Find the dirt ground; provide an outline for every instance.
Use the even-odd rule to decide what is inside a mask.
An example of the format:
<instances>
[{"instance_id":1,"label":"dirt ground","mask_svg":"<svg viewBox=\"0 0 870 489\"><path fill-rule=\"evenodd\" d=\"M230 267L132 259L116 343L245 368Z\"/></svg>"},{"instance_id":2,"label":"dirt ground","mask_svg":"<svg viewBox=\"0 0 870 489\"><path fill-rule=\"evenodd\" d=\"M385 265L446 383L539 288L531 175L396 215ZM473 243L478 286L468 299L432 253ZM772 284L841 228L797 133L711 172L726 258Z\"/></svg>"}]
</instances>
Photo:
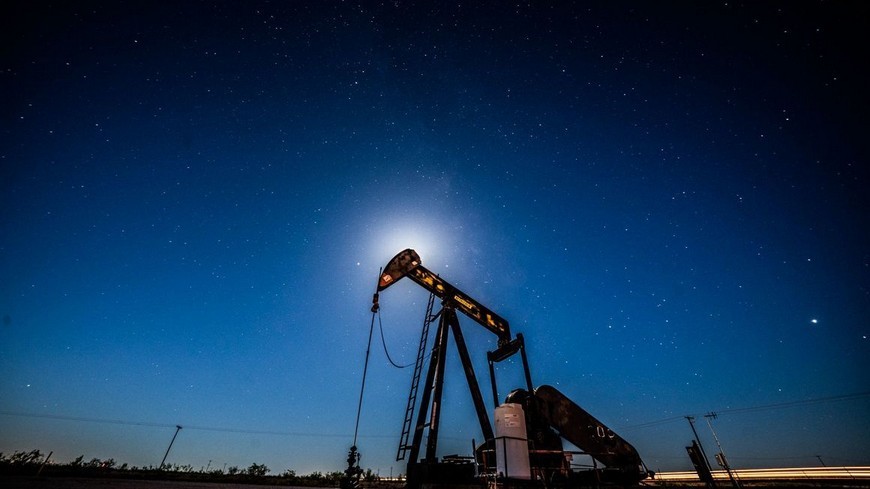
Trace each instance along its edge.
<instances>
[{"instance_id":1,"label":"dirt ground","mask_svg":"<svg viewBox=\"0 0 870 489\"><path fill-rule=\"evenodd\" d=\"M7 489L138 489L279 489L293 489L293 486L255 485L199 482L147 480L113 479L52 477L2 476L0 480L0 487ZM314 489L312 488L297 488L301 489Z\"/></svg>"}]
</instances>

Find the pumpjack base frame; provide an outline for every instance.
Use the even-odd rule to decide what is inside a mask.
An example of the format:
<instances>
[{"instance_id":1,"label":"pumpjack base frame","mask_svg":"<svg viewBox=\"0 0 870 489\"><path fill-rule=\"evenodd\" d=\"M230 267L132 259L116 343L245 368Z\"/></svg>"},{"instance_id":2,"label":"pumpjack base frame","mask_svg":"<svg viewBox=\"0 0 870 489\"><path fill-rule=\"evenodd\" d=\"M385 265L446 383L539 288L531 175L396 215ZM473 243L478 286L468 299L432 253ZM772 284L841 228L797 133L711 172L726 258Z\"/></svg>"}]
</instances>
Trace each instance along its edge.
<instances>
[{"instance_id":1,"label":"pumpjack base frame","mask_svg":"<svg viewBox=\"0 0 870 489\"><path fill-rule=\"evenodd\" d=\"M476 476L474 463L454 463L421 461L417 463L409 463L407 467L407 489L458 489L462 488L477 489L486 487L486 483Z\"/></svg>"}]
</instances>

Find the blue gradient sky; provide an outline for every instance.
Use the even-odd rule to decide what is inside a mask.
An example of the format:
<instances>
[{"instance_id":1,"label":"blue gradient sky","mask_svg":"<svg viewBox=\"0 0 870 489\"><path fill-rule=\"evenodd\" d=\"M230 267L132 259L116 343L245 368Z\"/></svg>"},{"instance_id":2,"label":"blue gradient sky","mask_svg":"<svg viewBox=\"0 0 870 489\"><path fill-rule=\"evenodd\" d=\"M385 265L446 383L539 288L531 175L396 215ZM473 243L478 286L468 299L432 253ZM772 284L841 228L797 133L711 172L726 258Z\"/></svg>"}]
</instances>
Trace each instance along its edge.
<instances>
[{"instance_id":1,"label":"blue gradient sky","mask_svg":"<svg viewBox=\"0 0 870 489\"><path fill-rule=\"evenodd\" d=\"M691 432L682 415L720 412L714 424L734 467L813 465L820 454L828 465L870 464L870 299L866 123L868 9L856 3L772 2L756 5L716 2L482 5L416 5L401 3L310 2L152 2L57 4L14 2L3 7L0 240L0 452L39 449L64 462L80 455L157 466L177 424L184 426L167 461L199 467L264 463L274 472L341 470L352 437L377 270L404 247L416 248L425 265L505 317L527 340L533 381L557 387L632 443L652 470L688 469ZM388 366L378 334L374 343L360 431L361 464L383 474L405 471L394 459L411 373ZM384 341L398 363L413 362L426 299L425 292L408 280L381 294ZM441 454L469 453L478 429L456 356L449 357ZM496 339L468 319L462 323L481 379L486 382L485 355ZM501 386L521 386L515 361L499 369Z\"/></svg>"}]
</instances>

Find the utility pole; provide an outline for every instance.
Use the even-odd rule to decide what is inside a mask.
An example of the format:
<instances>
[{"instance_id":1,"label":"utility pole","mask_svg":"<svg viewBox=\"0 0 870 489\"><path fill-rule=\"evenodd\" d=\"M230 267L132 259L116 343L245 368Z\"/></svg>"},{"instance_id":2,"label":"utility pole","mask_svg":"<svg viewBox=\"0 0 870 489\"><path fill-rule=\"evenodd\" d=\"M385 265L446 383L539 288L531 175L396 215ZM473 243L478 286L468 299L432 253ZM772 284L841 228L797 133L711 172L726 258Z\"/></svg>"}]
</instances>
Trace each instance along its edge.
<instances>
[{"instance_id":1,"label":"utility pole","mask_svg":"<svg viewBox=\"0 0 870 489\"><path fill-rule=\"evenodd\" d=\"M43 461L36 475L39 476L51 457L54 451L50 451L49 453Z\"/></svg>"},{"instance_id":2,"label":"utility pole","mask_svg":"<svg viewBox=\"0 0 870 489\"><path fill-rule=\"evenodd\" d=\"M173 444L179 432L182 428L182 426L178 425L176 425L176 431L172 438L168 447L166 451L159 467L162 470L166 459Z\"/></svg>"},{"instance_id":3,"label":"utility pole","mask_svg":"<svg viewBox=\"0 0 870 489\"><path fill-rule=\"evenodd\" d=\"M718 464L724 468L730 479L733 487L736 489L740 489L741 485L733 473L728 463L720 442L716 433L712 426L711 419L715 419L718 415L714 412L710 412L704 416L716 442L719 452L716 456Z\"/></svg>"},{"instance_id":4,"label":"utility pole","mask_svg":"<svg viewBox=\"0 0 870 489\"><path fill-rule=\"evenodd\" d=\"M709 461L704 450L697 432L694 425L694 416L689 415L685 417L688 421L695 437L695 442L696 442L701 455L703 459L701 462L706 465L706 470L709 474L710 470L710 466ZM717 487L714 479L710 473L710 478L708 482L707 480L707 485L712 488L716 488Z\"/></svg>"}]
</instances>

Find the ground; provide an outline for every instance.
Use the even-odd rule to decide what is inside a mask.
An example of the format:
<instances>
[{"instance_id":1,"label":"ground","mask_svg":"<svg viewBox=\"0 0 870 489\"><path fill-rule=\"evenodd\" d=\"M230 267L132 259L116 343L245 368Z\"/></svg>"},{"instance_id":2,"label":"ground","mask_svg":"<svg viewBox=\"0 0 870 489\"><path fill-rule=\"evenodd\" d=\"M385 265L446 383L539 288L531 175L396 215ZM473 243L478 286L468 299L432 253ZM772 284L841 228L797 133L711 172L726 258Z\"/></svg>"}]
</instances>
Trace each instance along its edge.
<instances>
[{"instance_id":1,"label":"ground","mask_svg":"<svg viewBox=\"0 0 870 489\"><path fill-rule=\"evenodd\" d=\"M141 480L106 478L53 478L26 476L2 476L0 480L0 485L6 489L88 489L92 488L105 489L207 489L278 488L294 487L292 486L259 485L177 481Z\"/></svg>"}]
</instances>

